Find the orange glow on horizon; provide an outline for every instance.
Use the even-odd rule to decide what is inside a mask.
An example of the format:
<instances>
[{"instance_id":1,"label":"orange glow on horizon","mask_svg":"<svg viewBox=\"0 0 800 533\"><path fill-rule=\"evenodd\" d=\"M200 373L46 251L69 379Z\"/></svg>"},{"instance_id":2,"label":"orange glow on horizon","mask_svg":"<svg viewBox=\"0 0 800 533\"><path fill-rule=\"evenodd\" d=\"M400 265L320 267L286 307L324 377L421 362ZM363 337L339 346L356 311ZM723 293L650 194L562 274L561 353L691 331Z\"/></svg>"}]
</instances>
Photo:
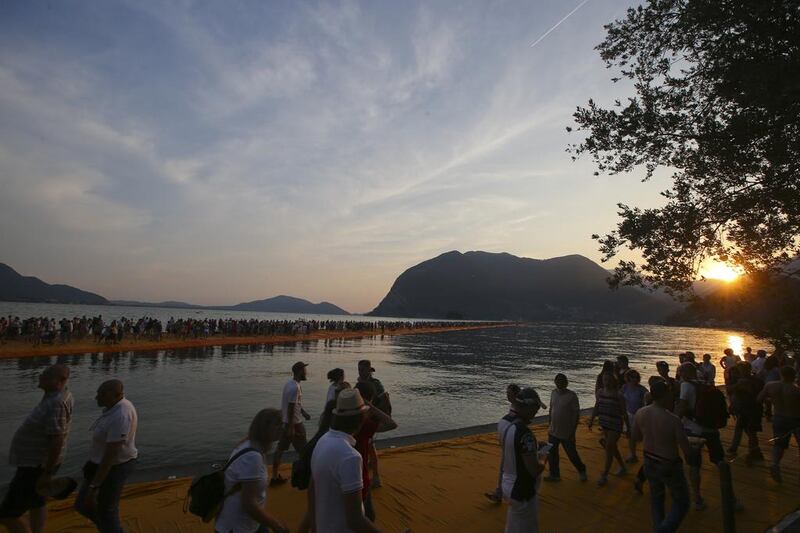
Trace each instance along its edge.
<instances>
[{"instance_id":1,"label":"orange glow on horizon","mask_svg":"<svg viewBox=\"0 0 800 533\"><path fill-rule=\"evenodd\" d=\"M728 282L732 282L739 278L743 272L739 269L720 262L715 262L708 265L701 269L700 274L704 277L710 279L716 279Z\"/></svg>"}]
</instances>

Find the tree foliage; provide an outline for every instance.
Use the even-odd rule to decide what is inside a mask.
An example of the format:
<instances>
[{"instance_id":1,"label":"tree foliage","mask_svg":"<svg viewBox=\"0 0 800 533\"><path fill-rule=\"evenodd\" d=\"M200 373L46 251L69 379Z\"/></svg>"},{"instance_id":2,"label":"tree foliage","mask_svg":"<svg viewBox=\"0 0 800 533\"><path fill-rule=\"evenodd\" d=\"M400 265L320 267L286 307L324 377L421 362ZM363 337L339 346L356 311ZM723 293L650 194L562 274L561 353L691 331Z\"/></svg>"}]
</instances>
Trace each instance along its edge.
<instances>
[{"instance_id":1,"label":"tree foliage","mask_svg":"<svg viewBox=\"0 0 800 533\"><path fill-rule=\"evenodd\" d=\"M619 204L620 221L615 230L597 238L607 261L624 248L639 251L643 261L621 261L612 278L612 285L639 284L676 291L689 289L703 261L710 259L736 264L752 275L776 270L800 252L800 4L794 0L650 0L643 6L629 9L625 17L605 26L608 35L597 48L607 67L617 73L613 81L632 88L632 96L605 108L592 100L573 115L584 140L568 147L574 158L589 153L599 172L613 174L641 170L646 181L660 168L672 173L663 208L645 209Z\"/></svg>"}]
</instances>

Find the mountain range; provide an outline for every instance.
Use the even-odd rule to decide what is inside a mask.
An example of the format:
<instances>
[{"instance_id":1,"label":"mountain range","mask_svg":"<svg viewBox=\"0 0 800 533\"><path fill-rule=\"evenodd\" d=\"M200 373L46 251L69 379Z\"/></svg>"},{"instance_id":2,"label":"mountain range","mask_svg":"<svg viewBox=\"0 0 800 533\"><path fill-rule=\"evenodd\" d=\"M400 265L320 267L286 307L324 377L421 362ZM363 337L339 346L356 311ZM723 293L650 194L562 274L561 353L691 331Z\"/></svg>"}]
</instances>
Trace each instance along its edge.
<instances>
[{"instance_id":1,"label":"mountain range","mask_svg":"<svg viewBox=\"0 0 800 533\"><path fill-rule=\"evenodd\" d=\"M573 255L542 260L518 257L507 253L465 252L451 251L411 267L400 275L378 306L368 314L375 316L388 316L499 320L551 320L645 322L661 322L682 307L680 303L656 296L640 289L625 287L611 291L607 285L608 271L586 257Z\"/></svg>"},{"instance_id":2,"label":"mountain range","mask_svg":"<svg viewBox=\"0 0 800 533\"><path fill-rule=\"evenodd\" d=\"M313 303L303 299L282 295L266 299L240 303L233 306L201 306L179 301L149 302L126 300L110 301L100 295L82 290L66 285L51 285L35 277L23 276L6 264L0 263L0 301L75 304L178 308L189 309L203 309L310 314L349 315L347 311L329 302Z\"/></svg>"}]
</instances>

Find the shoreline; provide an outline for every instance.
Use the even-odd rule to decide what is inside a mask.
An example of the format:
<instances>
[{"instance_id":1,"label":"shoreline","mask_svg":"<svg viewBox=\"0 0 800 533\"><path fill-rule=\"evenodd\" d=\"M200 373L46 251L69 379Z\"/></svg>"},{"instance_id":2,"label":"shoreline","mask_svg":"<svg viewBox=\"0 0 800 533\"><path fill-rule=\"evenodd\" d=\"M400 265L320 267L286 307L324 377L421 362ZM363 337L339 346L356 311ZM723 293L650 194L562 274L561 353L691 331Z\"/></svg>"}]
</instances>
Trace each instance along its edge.
<instances>
[{"instance_id":1,"label":"shoreline","mask_svg":"<svg viewBox=\"0 0 800 533\"><path fill-rule=\"evenodd\" d=\"M319 330L303 335L234 336L185 339L166 337L159 341L142 340L138 341L125 340L118 344L98 344L88 339L66 344L55 343L51 345L32 346L28 341L8 341L0 345L0 359L12 359L48 356L102 353L114 353L134 351L152 351L214 346L249 345L260 344L267 345L318 340L341 340L381 336L389 336L438 333L453 331L467 331L493 328L512 327L518 325L516 322L506 324L478 324L474 326L440 327L387 330L382 333L380 329L355 331Z\"/></svg>"}]
</instances>

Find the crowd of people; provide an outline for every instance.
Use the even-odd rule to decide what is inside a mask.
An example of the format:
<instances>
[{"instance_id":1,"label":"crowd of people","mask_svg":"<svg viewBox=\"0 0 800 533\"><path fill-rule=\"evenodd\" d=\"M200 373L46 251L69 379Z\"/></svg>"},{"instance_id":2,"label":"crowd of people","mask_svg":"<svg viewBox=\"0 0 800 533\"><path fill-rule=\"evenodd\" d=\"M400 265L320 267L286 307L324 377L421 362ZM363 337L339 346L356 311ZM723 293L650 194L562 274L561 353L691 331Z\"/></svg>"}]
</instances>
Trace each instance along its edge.
<instances>
[{"instance_id":1,"label":"crowd of people","mask_svg":"<svg viewBox=\"0 0 800 533\"><path fill-rule=\"evenodd\" d=\"M587 423L590 430L598 423L605 457L596 485L606 487L613 464L617 463L616 477L626 476L629 466L641 462L631 488L641 493L649 486L653 531L676 532L692 505L698 511L707 507L701 491L701 466L704 447L712 464L736 458L743 434L748 437L747 466L764 460L760 437L764 417L772 423L770 474L776 483L782 483L781 462L792 435L800 446L800 395L797 361L778 349L772 354L746 352L743 359L728 348L719 363L725 382L723 389L715 385L716 367L708 353L698 363L692 351L681 354L674 374L665 360L656 364L657 374L649 377L645 388L640 372L630 367L625 355L604 363L595 385L595 403ZM281 409L261 409L252 420L245 437L235 445L221 474L224 486L221 509L214 517L217 533L269 531L283 533L290 529L266 504L267 488L289 482L278 471L283 454L292 446L299 456L292 465L291 485L307 492L307 509L297 532L378 532L372 491L381 486L374 435L397 428L389 395L368 359L358 362L356 384L348 384L343 368L328 371L329 385L317 432L308 440L305 425L311 416L304 407L302 384L306 379L307 362L296 362L282 392ZM559 450L562 446L582 483L590 477L577 449L576 437L581 418L580 403L565 374L558 372L547 404L533 387L507 386L506 395L510 408L496 426L501 450L497 486L485 495L494 503L507 502L506 533L538 532L541 482L561 482ZM16 471L0 509L0 522L13 532L42 532L46 520L46 497L65 499L79 486L76 481L56 475L63 461L75 403L68 389L69 367L57 363L43 370L38 383L45 396L13 435L9 457ZM74 506L104 533L121 533L119 502L122 489L135 467L138 454L135 443L138 418L134 405L124 397L123 383L112 379L98 386L96 400L103 411L92 426L91 449ZM548 409L547 437L540 443L530 426L541 409ZM719 433L733 415L735 422L733 438L725 450ZM269 473L267 457L274 444L275 448ZM670 493L671 509L665 510L666 492ZM628 442L624 459L619 441Z\"/></svg>"},{"instance_id":2,"label":"crowd of people","mask_svg":"<svg viewBox=\"0 0 800 533\"><path fill-rule=\"evenodd\" d=\"M641 385L641 373L631 368L627 357L621 355L614 361L605 361L596 381L594 406L587 422L590 430L597 420L602 434L599 443L605 451L603 466L596 482L599 487L607 486L612 465L617 462L616 476L626 476L629 466L639 462L637 448L641 443L643 463L633 480L633 489L643 494L645 482L649 486L653 531L676 532L692 505L697 511L707 508L701 490L702 449L706 448L709 461L716 465L725 460L735 460L743 433L749 437L745 465L764 461L759 438L764 417L772 423L770 474L776 483L782 483L781 462L792 435L800 447L800 387L798 383L798 361L779 349L769 356L761 349L754 355L749 347L742 358L728 348L718 363L725 379L722 391L715 383L717 369L708 353L698 363L693 352L681 353L674 376L665 360L656 364L657 374L648 378L648 388ZM577 395L569 389L567 376L559 372L548 404L544 403L534 389L510 385L506 392L512 408L498 423L497 434L502 450L497 487L485 495L494 502L508 501L506 533L538 532L538 495L542 482L561 482L559 447L563 447L581 482L588 481L587 469L577 452L576 437L581 412ZM547 443L540 444L528 426L541 409L549 407ZM731 416L735 418L734 433L726 450L723 446L719 430L726 427ZM624 459L618 445L622 439L628 440L628 454ZM672 503L669 513L665 511L665 496L669 491ZM733 507L741 511L742 505L734 496Z\"/></svg>"},{"instance_id":3,"label":"crowd of people","mask_svg":"<svg viewBox=\"0 0 800 533\"><path fill-rule=\"evenodd\" d=\"M169 318L164 325L160 319L146 316L135 319L125 317L108 321L101 315L93 317L86 316L56 319L52 317L31 317L24 319L12 316L0 316L0 342L15 340L24 340L36 346L43 344L65 343L90 339L99 344L118 344L124 341L160 341L164 337L183 340L214 337L249 336L305 335L318 331L379 331L383 333L409 329L450 327L457 328L476 324L468 322L378 320L374 321L358 320L267 320L235 318Z\"/></svg>"}]
</instances>

